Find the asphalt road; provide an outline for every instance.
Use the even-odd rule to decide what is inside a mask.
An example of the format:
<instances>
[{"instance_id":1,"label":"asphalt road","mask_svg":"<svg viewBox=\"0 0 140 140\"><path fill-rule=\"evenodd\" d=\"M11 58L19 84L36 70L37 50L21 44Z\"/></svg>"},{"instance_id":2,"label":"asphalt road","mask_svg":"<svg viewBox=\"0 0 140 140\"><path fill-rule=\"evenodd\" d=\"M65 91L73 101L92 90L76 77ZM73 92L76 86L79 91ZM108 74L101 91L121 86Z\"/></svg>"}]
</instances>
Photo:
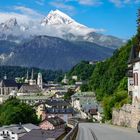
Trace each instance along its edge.
<instances>
[{"instance_id":1,"label":"asphalt road","mask_svg":"<svg viewBox=\"0 0 140 140\"><path fill-rule=\"evenodd\" d=\"M140 134L139 132L138 134L136 129L126 128L114 126L102 124L90 123L80 123L79 126L79 128L76 140L140 140ZM98 139L95 139L96 138Z\"/></svg>"}]
</instances>

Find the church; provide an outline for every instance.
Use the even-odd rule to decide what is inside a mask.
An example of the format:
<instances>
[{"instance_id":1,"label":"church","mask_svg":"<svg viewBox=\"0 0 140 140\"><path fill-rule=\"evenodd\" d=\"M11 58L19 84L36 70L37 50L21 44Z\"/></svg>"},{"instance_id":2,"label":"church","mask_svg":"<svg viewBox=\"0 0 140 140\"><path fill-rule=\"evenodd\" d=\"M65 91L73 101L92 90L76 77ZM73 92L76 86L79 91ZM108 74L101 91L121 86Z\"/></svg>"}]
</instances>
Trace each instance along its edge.
<instances>
[{"instance_id":1,"label":"church","mask_svg":"<svg viewBox=\"0 0 140 140\"><path fill-rule=\"evenodd\" d=\"M43 81L42 74L39 72L36 80L34 77L34 71L32 70L31 74L31 78L29 78L29 74L27 70L26 78L24 82L25 83L18 83L14 80L12 79L8 79L6 75L4 77L1 81L0 79L0 95L3 96L10 95L14 96L12 95L19 96L24 96L37 95L41 94L41 93L43 90Z\"/></svg>"},{"instance_id":2,"label":"church","mask_svg":"<svg viewBox=\"0 0 140 140\"><path fill-rule=\"evenodd\" d=\"M6 74L2 80L0 80L0 94L1 96L8 95L12 92L17 91L18 91L19 86L18 83L17 84L15 80L7 79L7 78Z\"/></svg>"},{"instance_id":3,"label":"church","mask_svg":"<svg viewBox=\"0 0 140 140\"><path fill-rule=\"evenodd\" d=\"M26 96L27 95L28 96L33 95L37 95L41 94L41 93L43 89L43 82L42 75L39 71L37 79L37 81L34 77L34 72L32 69L31 77L29 80L29 75L27 70L26 80L25 78L25 83L23 84L22 85L18 91L17 94L17 96Z\"/></svg>"}]
</instances>

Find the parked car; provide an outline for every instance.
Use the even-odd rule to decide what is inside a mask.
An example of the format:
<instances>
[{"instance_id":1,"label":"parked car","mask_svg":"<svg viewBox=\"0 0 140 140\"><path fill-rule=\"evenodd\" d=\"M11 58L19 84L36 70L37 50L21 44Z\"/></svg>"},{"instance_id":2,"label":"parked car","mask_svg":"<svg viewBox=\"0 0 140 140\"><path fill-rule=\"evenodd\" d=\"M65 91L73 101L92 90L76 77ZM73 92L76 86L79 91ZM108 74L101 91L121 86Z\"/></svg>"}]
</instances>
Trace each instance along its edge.
<instances>
[{"instance_id":1,"label":"parked car","mask_svg":"<svg viewBox=\"0 0 140 140\"><path fill-rule=\"evenodd\" d=\"M137 130L139 134L140 132L140 120L137 125Z\"/></svg>"}]
</instances>

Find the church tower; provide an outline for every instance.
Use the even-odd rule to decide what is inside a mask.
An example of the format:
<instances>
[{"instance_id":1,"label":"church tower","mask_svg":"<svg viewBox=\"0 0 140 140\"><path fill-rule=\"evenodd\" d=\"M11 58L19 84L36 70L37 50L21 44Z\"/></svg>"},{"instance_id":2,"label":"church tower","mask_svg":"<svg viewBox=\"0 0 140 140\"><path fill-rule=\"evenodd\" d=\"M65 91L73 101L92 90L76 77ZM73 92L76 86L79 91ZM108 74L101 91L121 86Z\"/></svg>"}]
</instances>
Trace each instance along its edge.
<instances>
[{"instance_id":1,"label":"church tower","mask_svg":"<svg viewBox=\"0 0 140 140\"><path fill-rule=\"evenodd\" d=\"M28 71L27 69L26 80L25 78L25 83L29 83L29 76Z\"/></svg>"},{"instance_id":2,"label":"church tower","mask_svg":"<svg viewBox=\"0 0 140 140\"><path fill-rule=\"evenodd\" d=\"M4 80L8 79L7 78L7 75L5 73Z\"/></svg>"},{"instance_id":3,"label":"church tower","mask_svg":"<svg viewBox=\"0 0 140 140\"><path fill-rule=\"evenodd\" d=\"M42 90L43 88L43 82L42 77L42 73L41 74L39 71L37 80L37 84Z\"/></svg>"},{"instance_id":4,"label":"church tower","mask_svg":"<svg viewBox=\"0 0 140 140\"><path fill-rule=\"evenodd\" d=\"M64 80L63 78L62 83L67 84L68 82L68 80L66 75L65 73Z\"/></svg>"},{"instance_id":5,"label":"church tower","mask_svg":"<svg viewBox=\"0 0 140 140\"><path fill-rule=\"evenodd\" d=\"M36 80L34 80L34 72L32 68L31 78L29 84L32 85L36 85Z\"/></svg>"}]
</instances>

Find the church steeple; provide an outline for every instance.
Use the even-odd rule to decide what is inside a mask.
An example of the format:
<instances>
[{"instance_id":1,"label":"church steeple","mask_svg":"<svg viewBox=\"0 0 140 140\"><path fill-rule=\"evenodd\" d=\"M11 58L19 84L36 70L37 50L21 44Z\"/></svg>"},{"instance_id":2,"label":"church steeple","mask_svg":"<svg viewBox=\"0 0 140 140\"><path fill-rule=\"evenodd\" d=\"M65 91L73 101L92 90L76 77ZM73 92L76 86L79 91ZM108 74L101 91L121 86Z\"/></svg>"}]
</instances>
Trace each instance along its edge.
<instances>
[{"instance_id":1,"label":"church steeple","mask_svg":"<svg viewBox=\"0 0 140 140\"><path fill-rule=\"evenodd\" d=\"M27 69L26 79L28 80L29 78L28 71Z\"/></svg>"},{"instance_id":2,"label":"church steeple","mask_svg":"<svg viewBox=\"0 0 140 140\"><path fill-rule=\"evenodd\" d=\"M4 78L5 81L7 79L7 75L5 73Z\"/></svg>"},{"instance_id":3,"label":"church steeple","mask_svg":"<svg viewBox=\"0 0 140 140\"><path fill-rule=\"evenodd\" d=\"M32 68L31 78L33 81L34 77L34 72Z\"/></svg>"},{"instance_id":4,"label":"church steeple","mask_svg":"<svg viewBox=\"0 0 140 140\"><path fill-rule=\"evenodd\" d=\"M32 69L30 82L28 83L31 85L36 85L36 80L34 78L34 73L33 69Z\"/></svg>"},{"instance_id":5,"label":"church steeple","mask_svg":"<svg viewBox=\"0 0 140 140\"><path fill-rule=\"evenodd\" d=\"M28 69L26 75L25 83L29 83L29 76Z\"/></svg>"},{"instance_id":6,"label":"church steeple","mask_svg":"<svg viewBox=\"0 0 140 140\"><path fill-rule=\"evenodd\" d=\"M64 80L63 78L62 83L67 84L68 82L67 75L65 73Z\"/></svg>"}]
</instances>

